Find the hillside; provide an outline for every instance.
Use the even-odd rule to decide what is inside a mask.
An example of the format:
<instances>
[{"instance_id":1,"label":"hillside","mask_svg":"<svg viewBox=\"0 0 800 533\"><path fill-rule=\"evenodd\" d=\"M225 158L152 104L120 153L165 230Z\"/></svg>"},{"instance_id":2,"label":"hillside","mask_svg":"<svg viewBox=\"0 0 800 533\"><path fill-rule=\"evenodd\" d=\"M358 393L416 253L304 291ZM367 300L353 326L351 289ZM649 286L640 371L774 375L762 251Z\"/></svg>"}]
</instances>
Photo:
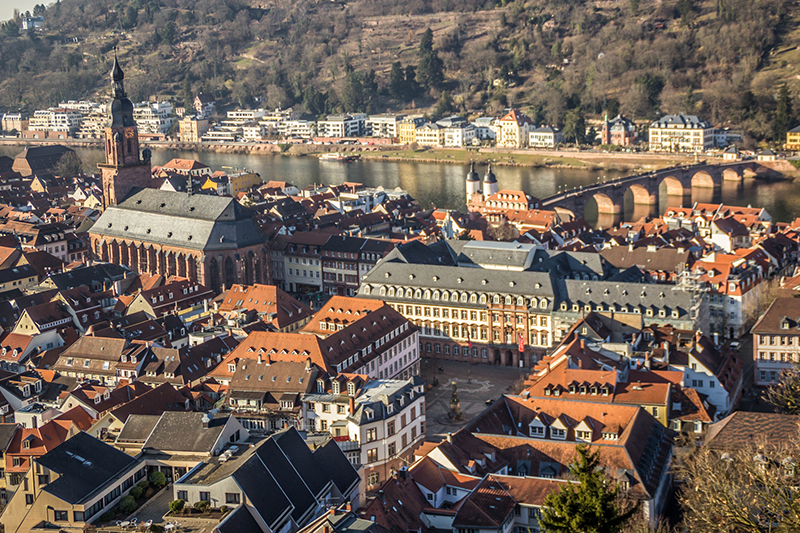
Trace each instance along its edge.
<instances>
[{"instance_id":1,"label":"hillside","mask_svg":"<svg viewBox=\"0 0 800 533\"><path fill-rule=\"evenodd\" d=\"M117 45L127 70L127 90L135 101L155 95L183 103L186 96L200 91L211 92L233 105L294 106L313 115L336 111L420 109L437 115L449 112L497 113L507 106L521 107L536 121L568 126L579 124L582 117L621 112L640 120L671 112L697 113L717 124L744 128L756 140L770 139L794 123L800 102L775 120L780 85L786 82L791 102L800 94L796 69L800 39L797 6L788 0L501 0L411 0L402 4L383 0L327 1L301 0L63 0L46 8L44 32L21 32L12 20L0 28L0 109L32 111L68 99L104 98L112 48ZM427 28L432 29L432 52L419 52Z\"/></svg>"}]
</instances>

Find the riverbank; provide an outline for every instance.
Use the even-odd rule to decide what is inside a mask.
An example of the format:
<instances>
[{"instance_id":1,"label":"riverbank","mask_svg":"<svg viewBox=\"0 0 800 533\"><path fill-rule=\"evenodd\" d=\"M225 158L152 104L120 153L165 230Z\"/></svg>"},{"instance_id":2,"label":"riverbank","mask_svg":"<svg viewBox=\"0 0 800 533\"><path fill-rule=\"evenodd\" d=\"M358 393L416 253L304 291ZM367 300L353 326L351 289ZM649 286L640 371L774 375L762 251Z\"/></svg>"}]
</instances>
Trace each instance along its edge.
<instances>
[{"instance_id":1,"label":"riverbank","mask_svg":"<svg viewBox=\"0 0 800 533\"><path fill-rule=\"evenodd\" d=\"M253 155L316 156L323 153L340 152L359 155L362 159L380 161L467 164L473 161L482 165L490 163L497 166L621 171L638 170L652 170L695 162L692 156L637 153L586 151L569 151L490 148L412 148L404 146L323 145L305 144L237 143L190 143L170 141L155 141L145 143L152 149L190 152ZM0 139L0 146L28 146L58 144L74 147L89 148L102 147L101 140L42 140Z\"/></svg>"}]
</instances>

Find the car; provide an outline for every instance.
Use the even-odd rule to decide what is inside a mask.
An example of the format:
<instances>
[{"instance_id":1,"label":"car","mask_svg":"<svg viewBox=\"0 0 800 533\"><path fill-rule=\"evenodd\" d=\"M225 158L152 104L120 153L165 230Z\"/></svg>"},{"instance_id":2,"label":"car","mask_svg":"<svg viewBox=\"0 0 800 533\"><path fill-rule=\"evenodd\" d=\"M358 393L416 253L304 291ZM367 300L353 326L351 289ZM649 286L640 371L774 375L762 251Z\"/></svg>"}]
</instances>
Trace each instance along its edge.
<instances>
[{"instance_id":1,"label":"car","mask_svg":"<svg viewBox=\"0 0 800 533\"><path fill-rule=\"evenodd\" d=\"M493 404L495 400L491 398L485 401L485 405L489 406Z\"/></svg>"},{"instance_id":2,"label":"car","mask_svg":"<svg viewBox=\"0 0 800 533\"><path fill-rule=\"evenodd\" d=\"M729 344L729 347L731 350L738 351L738 350L740 346L740 342L738 341L734 341Z\"/></svg>"}]
</instances>

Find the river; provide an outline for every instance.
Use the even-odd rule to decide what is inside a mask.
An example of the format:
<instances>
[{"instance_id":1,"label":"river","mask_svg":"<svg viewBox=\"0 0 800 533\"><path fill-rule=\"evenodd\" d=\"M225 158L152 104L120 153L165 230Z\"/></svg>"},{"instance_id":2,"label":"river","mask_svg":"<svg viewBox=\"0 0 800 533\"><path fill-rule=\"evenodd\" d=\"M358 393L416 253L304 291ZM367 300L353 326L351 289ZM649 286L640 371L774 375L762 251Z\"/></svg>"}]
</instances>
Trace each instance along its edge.
<instances>
[{"instance_id":1,"label":"river","mask_svg":"<svg viewBox=\"0 0 800 533\"><path fill-rule=\"evenodd\" d=\"M347 181L392 189L399 187L409 192L424 208L433 207L449 208L465 211L465 175L468 169L465 165L442 163L367 160L349 163L322 161L313 156L257 155L204 152L190 152L156 149L153 153L153 165L161 165L173 158L197 159L217 170L249 169L259 173L264 181L274 180L290 182L300 187L316 184L340 184ZM695 202L722 202L732 205L765 207L776 221L789 222L800 215L800 180L780 182L766 182L747 179L741 184L725 183L721 190L695 189L692 198L668 197L662 194L659 206L636 206L626 200L624 220L635 220L645 215L655 216L663 212L668 205L690 205ZM601 180L621 177L622 173L612 171L501 166L492 168L497 177L499 188L520 190L539 198L555 194L559 189L588 185ZM88 168L94 168L103 157L102 150L79 148L75 150ZM598 219L595 205L591 201L586 210L585 217L589 223L596 226L606 227L619 220L610 218ZM5 147L3 151L13 156L19 148ZM482 178L487 168L482 166L476 169Z\"/></svg>"}]
</instances>

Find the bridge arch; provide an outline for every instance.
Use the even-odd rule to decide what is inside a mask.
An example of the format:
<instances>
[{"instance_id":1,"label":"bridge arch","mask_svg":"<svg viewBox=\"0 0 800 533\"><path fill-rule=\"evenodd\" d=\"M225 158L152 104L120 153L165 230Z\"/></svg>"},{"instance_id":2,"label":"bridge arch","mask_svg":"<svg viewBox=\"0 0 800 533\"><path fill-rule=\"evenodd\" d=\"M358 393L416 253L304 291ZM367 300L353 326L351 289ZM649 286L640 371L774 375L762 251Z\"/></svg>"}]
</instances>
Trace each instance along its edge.
<instances>
[{"instance_id":1,"label":"bridge arch","mask_svg":"<svg viewBox=\"0 0 800 533\"><path fill-rule=\"evenodd\" d=\"M739 173L738 169L732 168L725 168L722 173L723 181L740 181L743 179L743 175Z\"/></svg>"},{"instance_id":2,"label":"bridge arch","mask_svg":"<svg viewBox=\"0 0 800 533\"><path fill-rule=\"evenodd\" d=\"M635 205L651 205L657 203L657 194L655 195L651 194L644 186L637 184L632 184L625 193L627 197L629 193Z\"/></svg>"},{"instance_id":3,"label":"bridge arch","mask_svg":"<svg viewBox=\"0 0 800 533\"><path fill-rule=\"evenodd\" d=\"M718 184L717 181L713 175L706 171L699 171L692 176L691 180L691 184L692 188L698 187L703 188L713 188L719 185Z\"/></svg>"},{"instance_id":4,"label":"bridge arch","mask_svg":"<svg viewBox=\"0 0 800 533\"><path fill-rule=\"evenodd\" d=\"M603 193L597 193L592 196L592 199L596 202L599 215L600 214L617 214L623 212L623 206L617 204L607 195Z\"/></svg>"},{"instance_id":5,"label":"bridge arch","mask_svg":"<svg viewBox=\"0 0 800 533\"><path fill-rule=\"evenodd\" d=\"M668 196L683 196L686 192L686 191L682 182L680 179L674 176L665 176L659 183L659 190L661 191L663 186L665 191Z\"/></svg>"}]
</instances>

